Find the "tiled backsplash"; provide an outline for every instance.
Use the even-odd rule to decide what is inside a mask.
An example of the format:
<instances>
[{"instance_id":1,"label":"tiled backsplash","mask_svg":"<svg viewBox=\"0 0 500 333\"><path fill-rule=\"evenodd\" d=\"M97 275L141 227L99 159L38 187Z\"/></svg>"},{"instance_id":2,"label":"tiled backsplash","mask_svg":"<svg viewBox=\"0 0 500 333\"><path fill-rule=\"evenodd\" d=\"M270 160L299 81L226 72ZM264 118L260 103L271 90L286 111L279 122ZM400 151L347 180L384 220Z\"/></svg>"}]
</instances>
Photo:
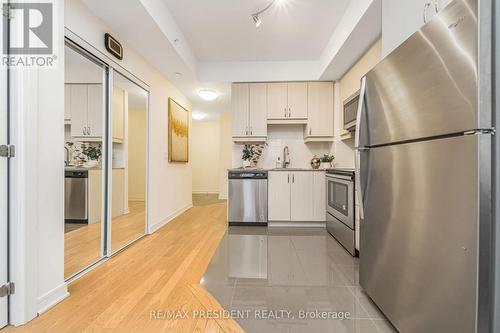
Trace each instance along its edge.
<instances>
[{"instance_id":1,"label":"tiled backsplash","mask_svg":"<svg viewBox=\"0 0 500 333\"><path fill-rule=\"evenodd\" d=\"M331 154L333 147L333 143L325 142L316 142L304 143L303 132L303 125L277 125L268 127L268 136L267 145L257 166L264 168L272 168L276 167L276 161L279 156L283 160L283 148L288 145L291 163L290 167L295 168L309 168L311 159L315 156L320 157L326 154ZM241 158L244 145L240 144L233 144L233 167L241 167L243 162Z\"/></svg>"}]
</instances>

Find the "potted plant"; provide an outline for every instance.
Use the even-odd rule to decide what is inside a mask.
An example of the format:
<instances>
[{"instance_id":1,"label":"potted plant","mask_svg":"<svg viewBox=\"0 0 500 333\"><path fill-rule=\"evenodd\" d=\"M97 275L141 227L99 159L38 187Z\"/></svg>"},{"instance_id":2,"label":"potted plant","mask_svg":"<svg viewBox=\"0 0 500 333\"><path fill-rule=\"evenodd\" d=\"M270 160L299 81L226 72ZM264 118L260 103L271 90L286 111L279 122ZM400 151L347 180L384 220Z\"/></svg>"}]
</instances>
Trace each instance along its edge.
<instances>
[{"instance_id":1,"label":"potted plant","mask_svg":"<svg viewBox=\"0 0 500 333\"><path fill-rule=\"evenodd\" d=\"M255 145L245 145L242 152L243 167L245 168L252 167L256 168L259 161L259 160L262 155L264 147L264 145L259 144Z\"/></svg>"},{"instance_id":2,"label":"potted plant","mask_svg":"<svg viewBox=\"0 0 500 333\"><path fill-rule=\"evenodd\" d=\"M86 167L87 167L91 168L96 166L99 164L99 160L102 154L101 147L100 143L98 146L85 145L82 150L82 152L87 158Z\"/></svg>"},{"instance_id":3,"label":"potted plant","mask_svg":"<svg viewBox=\"0 0 500 333\"><path fill-rule=\"evenodd\" d=\"M328 169L332 167L332 163L334 159L334 157L333 155L325 154L320 158L321 163L321 167L324 169Z\"/></svg>"}]
</instances>

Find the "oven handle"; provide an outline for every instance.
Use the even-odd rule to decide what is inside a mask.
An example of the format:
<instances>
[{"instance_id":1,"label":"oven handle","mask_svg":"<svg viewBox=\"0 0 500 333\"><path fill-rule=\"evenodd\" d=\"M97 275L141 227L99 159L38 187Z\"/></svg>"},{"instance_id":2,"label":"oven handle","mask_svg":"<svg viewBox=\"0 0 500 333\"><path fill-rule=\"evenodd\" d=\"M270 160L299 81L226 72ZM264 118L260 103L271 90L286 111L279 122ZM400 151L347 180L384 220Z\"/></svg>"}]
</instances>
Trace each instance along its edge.
<instances>
[{"instance_id":1,"label":"oven handle","mask_svg":"<svg viewBox=\"0 0 500 333\"><path fill-rule=\"evenodd\" d=\"M337 174L327 174L326 177L333 179L338 179L350 181L354 180L351 178L353 177L341 175Z\"/></svg>"}]
</instances>

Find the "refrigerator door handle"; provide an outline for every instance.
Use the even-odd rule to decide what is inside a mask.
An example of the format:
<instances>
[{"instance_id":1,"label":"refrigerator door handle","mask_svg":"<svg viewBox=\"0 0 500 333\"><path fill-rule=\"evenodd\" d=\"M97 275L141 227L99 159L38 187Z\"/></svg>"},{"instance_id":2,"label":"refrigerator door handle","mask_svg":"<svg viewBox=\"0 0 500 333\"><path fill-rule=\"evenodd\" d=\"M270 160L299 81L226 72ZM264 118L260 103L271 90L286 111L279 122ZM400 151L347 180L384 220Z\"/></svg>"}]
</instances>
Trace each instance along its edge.
<instances>
[{"instance_id":1,"label":"refrigerator door handle","mask_svg":"<svg viewBox=\"0 0 500 333\"><path fill-rule=\"evenodd\" d=\"M360 218L363 219L364 217L364 196L365 190L363 187L364 179L366 178L362 175L361 164L361 153L366 151L370 148L364 147L364 144L361 144L361 134L364 124L362 120L365 110L366 77L361 78L361 84L359 100L356 122L355 147L356 147L355 158L355 165L356 181L358 184L357 189L360 211Z\"/></svg>"},{"instance_id":2,"label":"refrigerator door handle","mask_svg":"<svg viewBox=\"0 0 500 333\"><path fill-rule=\"evenodd\" d=\"M361 144L362 136L361 138L361 133L363 129L364 124L362 121L363 116L365 112L365 105L366 83L366 77L361 78L361 84L360 91L356 121L355 144L355 148L358 149L359 147L363 147L366 145L362 143Z\"/></svg>"}]
</instances>

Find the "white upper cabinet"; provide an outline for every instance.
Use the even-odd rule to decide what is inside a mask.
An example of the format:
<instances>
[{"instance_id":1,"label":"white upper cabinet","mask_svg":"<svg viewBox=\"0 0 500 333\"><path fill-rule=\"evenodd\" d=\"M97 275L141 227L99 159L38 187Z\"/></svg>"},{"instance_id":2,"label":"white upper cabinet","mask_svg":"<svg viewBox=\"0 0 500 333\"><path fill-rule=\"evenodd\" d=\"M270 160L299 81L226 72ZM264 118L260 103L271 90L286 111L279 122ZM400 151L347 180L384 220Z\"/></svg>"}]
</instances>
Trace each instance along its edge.
<instances>
[{"instance_id":1,"label":"white upper cabinet","mask_svg":"<svg viewBox=\"0 0 500 333\"><path fill-rule=\"evenodd\" d=\"M291 176L289 172L273 171L268 172L268 221L290 221L290 202L291 188L290 184L291 180Z\"/></svg>"},{"instance_id":2,"label":"white upper cabinet","mask_svg":"<svg viewBox=\"0 0 500 333\"><path fill-rule=\"evenodd\" d=\"M288 83L270 83L266 85L268 90L267 101L267 119L286 119L288 115Z\"/></svg>"},{"instance_id":3,"label":"white upper cabinet","mask_svg":"<svg viewBox=\"0 0 500 333\"><path fill-rule=\"evenodd\" d=\"M452 0L410 0L406 1L396 0L382 0L382 56L384 57L401 44L422 26L447 5Z\"/></svg>"},{"instance_id":4,"label":"white upper cabinet","mask_svg":"<svg viewBox=\"0 0 500 333\"><path fill-rule=\"evenodd\" d=\"M102 137L103 133L103 92L102 85L98 84L88 85L88 118L89 136L94 137Z\"/></svg>"},{"instance_id":5,"label":"white upper cabinet","mask_svg":"<svg viewBox=\"0 0 500 333\"><path fill-rule=\"evenodd\" d=\"M69 103L72 117L71 130L71 137L83 137L87 136L88 130L87 114L88 102L88 92L87 85L70 85L70 99Z\"/></svg>"},{"instance_id":6,"label":"white upper cabinet","mask_svg":"<svg viewBox=\"0 0 500 333\"><path fill-rule=\"evenodd\" d=\"M288 100L289 118L294 119L307 119L308 115L307 103L308 99L307 91L308 87L308 82L294 82L292 83L288 83Z\"/></svg>"},{"instance_id":7,"label":"white upper cabinet","mask_svg":"<svg viewBox=\"0 0 500 333\"><path fill-rule=\"evenodd\" d=\"M73 137L91 139L102 139L103 131L103 97L102 85L98 84L72 84L67 86L69 87L69 95L68 93L68 89L65 89L66 94L65 98L68 100L64 103L69 106L69 111L64 112L71 114L71 136Z\"/></svg>"},{"instance_id":8,"label":"white upper cabinet","mask_svg":"<svg viewBox=\"0 0 500 333\"><path fill-rule=\"evenodd\" d=\"M291 173L291 211L290 215L292 221L312 221L313 219L314 199L313 194L315 190L313 182L313 172L306 172L303 171L299 172L295 172Z\"/></svg>"},{"instance_id":9,"label":"white upper cabinet","mask_svg":"<svg viewBox=\"0 0 500 333\"><path fill-rule=\"evenodd\" d=\"M289 121L306 120L308 115L307 106L307 82L291 82L289 83L270 83L267 85L268 89L267 108L267 118L270 120L285 120Z\"/></svg>"},{"instance_id":10,"label":"white upper cabinet","mask_svg":"<svg viewBox=\"0 0 500 333\"><path fill-rule=\"evenodd\" d=\"M248 129L250 137L267 137L267 83L253 83L249 85L249 112Z\"/></svg>"},{"instance_id":11,"label":"white upper cabinet","mask_svg":"<svg viewBox=\"0 0 500 333\"><path fill-rule=\"evenodd\" d=\"M334 82L308 82L308 122L305 131L305 137L306 139L315 137L322 138L328 137L333 139L334 133Z\"/></svg>"},{"instance_id":12,"label":"white upper cabinet","mask_svg":"<svg viewBox=\"0 0 500 333\"><path fill-rule=\"evenodd\" d=\"M233 124L233 139L236 141L265 141L267 134L267 85L264 83L253 83L249 84L232 84L232 102Z\"/></svg>"},{"instance_id":13,"label":"white upper cabinet","mask_svg":"<svg viewBox=\"0 0 500 333\"><path fill-rule=\"evenodd\" d=\"M231 101L231 105L233 120L233 137L246 137L248 134L249 100L249 84L232 84Z\"/></svg>"}]
</instances>

